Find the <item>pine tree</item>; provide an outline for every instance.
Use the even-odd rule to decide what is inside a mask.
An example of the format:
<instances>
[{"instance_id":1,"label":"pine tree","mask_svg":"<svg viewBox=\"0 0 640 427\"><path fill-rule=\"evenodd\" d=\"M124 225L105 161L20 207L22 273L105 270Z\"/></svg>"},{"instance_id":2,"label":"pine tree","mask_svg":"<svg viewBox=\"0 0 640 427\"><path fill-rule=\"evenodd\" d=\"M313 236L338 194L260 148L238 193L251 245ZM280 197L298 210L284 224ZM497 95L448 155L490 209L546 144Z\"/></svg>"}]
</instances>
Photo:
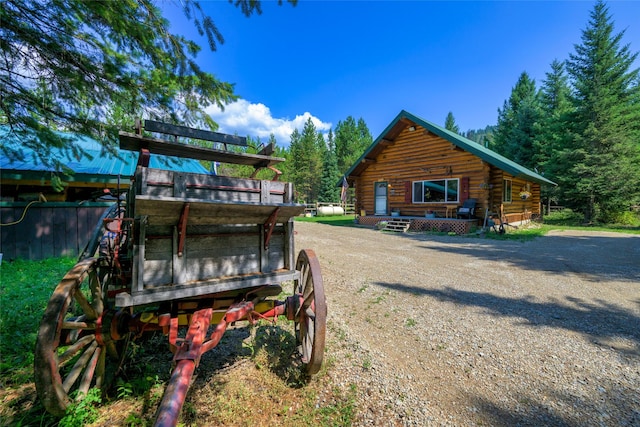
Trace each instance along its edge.
<instances>
[{"instance_id":1,"label":"pine tree","mask_svg":"<svg viewBox=\"0 0 640 427\"><path fill-rule=\"evenodd\" d=\"M568 121L572 108L570 100L570 93L571 89L569 85L563 62L554 59L551 65L551 71L546 73L540 92L541 117L535 126L534 157L535 170L555 182L562 173L562 158L564 150L571 138ZM551 186L543 186L542 191L543 198L550 204L552 200L559 201L559 188Z\"/></svg>"},{"instance_id":2,"label":"pine tree","mask_svg":"<svg viewBox=\"0 0 640 427\"><path fill-rule=\"evenodd\" d=\"M344 122L339 121L335 130L335 146L338 169L341 174L345 173L373 142L373 139L366 124L361 117L357 122L352 116L348 116Z\"/></svg>"},{"instance_id":3,"label":"pine tree","mask_svg":"<svg viewBox=\"0 0 640 427\"><path fill-rule=\"evenodd\" d=\"M3 0L0 7L0 118L20 139L23 146L33 149L41 163L62 169L63 164L51 160L50 147L60 147L76 157L83 153L70 139L55 133L56 129L90 136L102 142L110 150L114 150L119 129L105 120L109 106L118 104L130 114L139 116L143 114L186 125L202 125L215 130L216 124L204 110L211 104L222 106L234 100L233 85L222 81L199 67L195 60L200 48L197 44L169 31L170 24L152 0L112 1L65 0L61 1L17 0ZM184 0L182 9L201 34L207 37L210 49L215 50L224 40L211 18L205 15L197 0ZM239 0L233 3L247 16L261 12L260 0ZM0 143L0 151L10 158L22 158L19 150Z\"/></svg>"},{"instance_id":4,"label":"pine tree","mask_svg":"<svg viewBox=\"0 0 640 427\"><path fill-rule=\"evenodd\" d=\"M575 108L571 122L574 135L573 141L565 149L563 158L566 171L561 177L565 199L575 208L582 210L588 223L601 219L610 220L640 199L640 146L638 142L640 134L640 113L638 80L639 70L631 68L639 53L631 53L629 45L621 45L624 31L614 34L614 25L607 7L602 1L598 1L591 13L587 28L582 31L581 44L576 46L567 63L567 70L574 87L572 98Z\"/></svg>"},{"instance_id":5,"label":"pine tree","mask_svg":"<svg viewBox=\"0 0 640 427\"><path fill-rule=\"evenodd\" d=\"M459 134L460 130L458 126L455 121L455 119L452 112L449 112L446 117L445 122L445 129L446 129L455 133Z\"/></svg>"},{"instance_id":6,"label":"pine tree","mask_svg":"<svg viewBox=\"0 0 640 427\"><path fill-rule=\"evenodd\" d=\"M337 203L340 199L340 189L337 185L341 175L338 169L335 151L335 145L333 139L333 134L330 129L327 139L327 149L324 154L321 183L319 197L319 202L326 202Z\"/></svg>"},{"instance_id":7,"label":"pine tree","mask_svg":"<svg viewBox=\"0 0 640 427\"><path fill-rule=\"evenodd\" d=\"M364 152L373 142L373 138L367 125L363 118L359 118L357 123L358 133L359 138L355 147L354 146L355 152L357 156L354 161L361 156Z\"/></svg>"},{"instance_id":8,"label":"pine tree","mask_svg":"<svg viewBox=\"0 0 640 427\"><path fill-rule=\"evenodd\" d=\"M291 134L290 155L290 163L288 167L293 184L299 201L308 203L317 201L321 178L322 158L324 150L324 140L321 134L317 130L310 117L305 124L301 134L297 129Z\"/></svg>"},{"instance_id":9,"label":"pine tree","mask_svg":"<svg viewBox=\"0 0 640 427\"><path fill-rule=\"evenodd\" d=\"M534 125L540 118L541 114L538 93L534 82L525 71L523 72L512 90L509 100L504 102L503 108L499 112L498 123L492 148L506 157L522 165L531 169L535 168L533 143L535 135Z\"/></svg>"}]
</instances>

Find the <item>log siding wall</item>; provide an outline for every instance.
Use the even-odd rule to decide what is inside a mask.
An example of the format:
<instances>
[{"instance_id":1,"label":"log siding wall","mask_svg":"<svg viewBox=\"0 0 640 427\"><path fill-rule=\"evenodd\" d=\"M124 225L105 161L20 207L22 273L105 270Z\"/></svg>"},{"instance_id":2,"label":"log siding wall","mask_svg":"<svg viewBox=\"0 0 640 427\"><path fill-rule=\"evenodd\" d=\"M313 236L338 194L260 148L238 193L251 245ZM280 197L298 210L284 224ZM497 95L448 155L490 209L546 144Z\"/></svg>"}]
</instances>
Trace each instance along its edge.
<instances>
[{"instance_id":1,"label":"log siding wall","mask_svg":"<svg viewBox=\"0 0 640 427\"><path fill-rule=\"evenodd\" d=\"M371 164L355 180L356 212L373 216L375 203L374 194L374 182L387 182L388 186L387 215L393 210L399 210L402 216L424 216L427 211L437 212L441 216L445 216L448 205L450 213L455 214L455 207L462 205L462 185L468 178L468 191L465 198L474 198L478 201L476 212L477 217L484 217L485 208L498 213L502 199L502 180L504 175L502 171L490 165L471 153L461 150L454 145L417 125L414 131L405 128L392 143L385 147ZM418 181L456 178L460 180L459 202L437 203L412 203L412 182ZM528 201L521 201L518 195L519 189L527 183L523 180L513 178L513 202L504 207L510 213L515 213L524 207L530 212L539 213L540 185L529 182L533 195Z\"/></svg>"}]
</instances>

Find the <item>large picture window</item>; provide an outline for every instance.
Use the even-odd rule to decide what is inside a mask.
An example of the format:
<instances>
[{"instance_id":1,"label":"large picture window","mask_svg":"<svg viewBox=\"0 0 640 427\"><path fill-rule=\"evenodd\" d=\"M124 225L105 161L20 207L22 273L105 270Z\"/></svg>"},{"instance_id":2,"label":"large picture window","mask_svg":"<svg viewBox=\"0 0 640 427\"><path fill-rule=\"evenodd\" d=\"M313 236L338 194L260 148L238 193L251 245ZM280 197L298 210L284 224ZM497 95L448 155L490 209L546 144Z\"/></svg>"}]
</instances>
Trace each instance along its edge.
<instances>
[{"instance_id":1,"label":"large picture window","mask_svg":"<svg viewBox=\"0 0 640 427\"><path fill-rule=\"evenodd\" d=\"M417 181L413 183L413 203L435 203L458 202L459 186L459 179L448 179L421 181Z\"/></svg>"},{"instance_id":2,"label":"large picture window","mask_svg":"<svg viewBox=\"0 0 640 427\"><path fill-rule=\"evenodd\" d=\"M508 179L504 179L503 182L503 202L512 202L512 180Z\"/></svg>"}]
</instances>

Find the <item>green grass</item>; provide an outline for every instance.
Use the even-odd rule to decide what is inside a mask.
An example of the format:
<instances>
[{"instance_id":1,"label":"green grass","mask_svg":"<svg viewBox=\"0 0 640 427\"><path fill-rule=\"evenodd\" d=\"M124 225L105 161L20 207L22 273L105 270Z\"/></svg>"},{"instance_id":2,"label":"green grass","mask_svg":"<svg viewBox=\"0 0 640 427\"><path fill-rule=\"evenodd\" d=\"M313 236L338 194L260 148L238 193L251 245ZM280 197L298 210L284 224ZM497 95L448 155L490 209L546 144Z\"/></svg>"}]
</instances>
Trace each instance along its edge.
<instances>
[{"instance_id":1,"label":"green grass","mask_svg":"<svg viewBox=\"0 0 640 427\"><path fill-rule=\"evenodd\" d=\"M516 228L507 226L505 235L496 233L492 230L483 234L484 239L485 238L496 240L512 240L523 242L530 241L543 236L551 230L551 227L542 224L532 223L525 226Z\"/></svg>"},{"instance_id":2,"label":"green grass","mask_svg":"<svg viewBox=\"0 0 640 427\"><path fill-rule=\"evenodd\" d=\"M584 224L584 218L581 214L573 212L569 208L546 216L545 215L543 223L533 222L527 225L515 227L505 226L506 234L501 234L495 233L492 229L481 234L472 233L462 237L481 237L496 240L505 240L527 242L543 236L553 230L575 230L604 231L635 234L640 234L640 218L631 217L630 215L624 215L624 223L603 224L589 225ZM433 232L434 235L447 235L447 233L441 232Z\"/></svg>"},{"instance_id":3,"label":"green grass","mask_svg":"<svg viewBox=\"0 0 640 427\"><path fill-rule=\"evenodd\" d=\"M355 215L337 215L335 216L325 216L303 217L296 217L294 221L307 222L312 222L325 224L337 226L357 226L354 221L355 219Z\"/></svg>"},{"instance_id":4,"label":"green grass","mask_svg":"<svg viewBox=\"0 0 640 427\"><path fill-rule=\"evenodd\" d=\"M551 229L580 229L598 231L606 231L636 234L640 234L640 215L629 212L619 216L616 222L606 224L604 223L584 225L584 216L569 209L564 210L552 213L544 217L544 224Z\"/></svg>"},{"instance_id":5,"label":"green grass","mask_svg":"<svg viewBox=\"0 0 640 427\"><path fill-rule=\"evenodd\" d=\"M52 292L63 277L76 263L75 258L52 258L42 261L31 261L17 260L13 262L2 262L0 269L0 374L1 382L5 384L23 384L32 380L33 362L33 353L40 321Z\"/></svg>"}]
</instances>

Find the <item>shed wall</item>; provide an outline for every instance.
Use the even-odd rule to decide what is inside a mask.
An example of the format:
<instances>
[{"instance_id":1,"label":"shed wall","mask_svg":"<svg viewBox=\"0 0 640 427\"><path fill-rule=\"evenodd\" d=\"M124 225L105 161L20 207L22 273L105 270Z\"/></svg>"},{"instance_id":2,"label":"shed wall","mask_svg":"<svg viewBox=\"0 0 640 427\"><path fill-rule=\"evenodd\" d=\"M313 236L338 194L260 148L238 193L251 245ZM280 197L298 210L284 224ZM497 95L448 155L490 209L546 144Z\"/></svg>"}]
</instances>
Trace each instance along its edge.
<instances>
[{"instance_id":1,"label":"shed wall","mask_svg":"<svg viewBox=\"0 0 640 427\"><path fill-rule=\"evenodd\" d=\"M39 260L51 257L69 256L74 257L79 255L86 245L105 210L111 203L89 203L80 205L73 203L35 203L27 208L28 203L3 203L0 207L0 221L3 225L0 229L0 251L3 255L3 260L19 259L32 260Z\"/></svg>"}]
</instances>

